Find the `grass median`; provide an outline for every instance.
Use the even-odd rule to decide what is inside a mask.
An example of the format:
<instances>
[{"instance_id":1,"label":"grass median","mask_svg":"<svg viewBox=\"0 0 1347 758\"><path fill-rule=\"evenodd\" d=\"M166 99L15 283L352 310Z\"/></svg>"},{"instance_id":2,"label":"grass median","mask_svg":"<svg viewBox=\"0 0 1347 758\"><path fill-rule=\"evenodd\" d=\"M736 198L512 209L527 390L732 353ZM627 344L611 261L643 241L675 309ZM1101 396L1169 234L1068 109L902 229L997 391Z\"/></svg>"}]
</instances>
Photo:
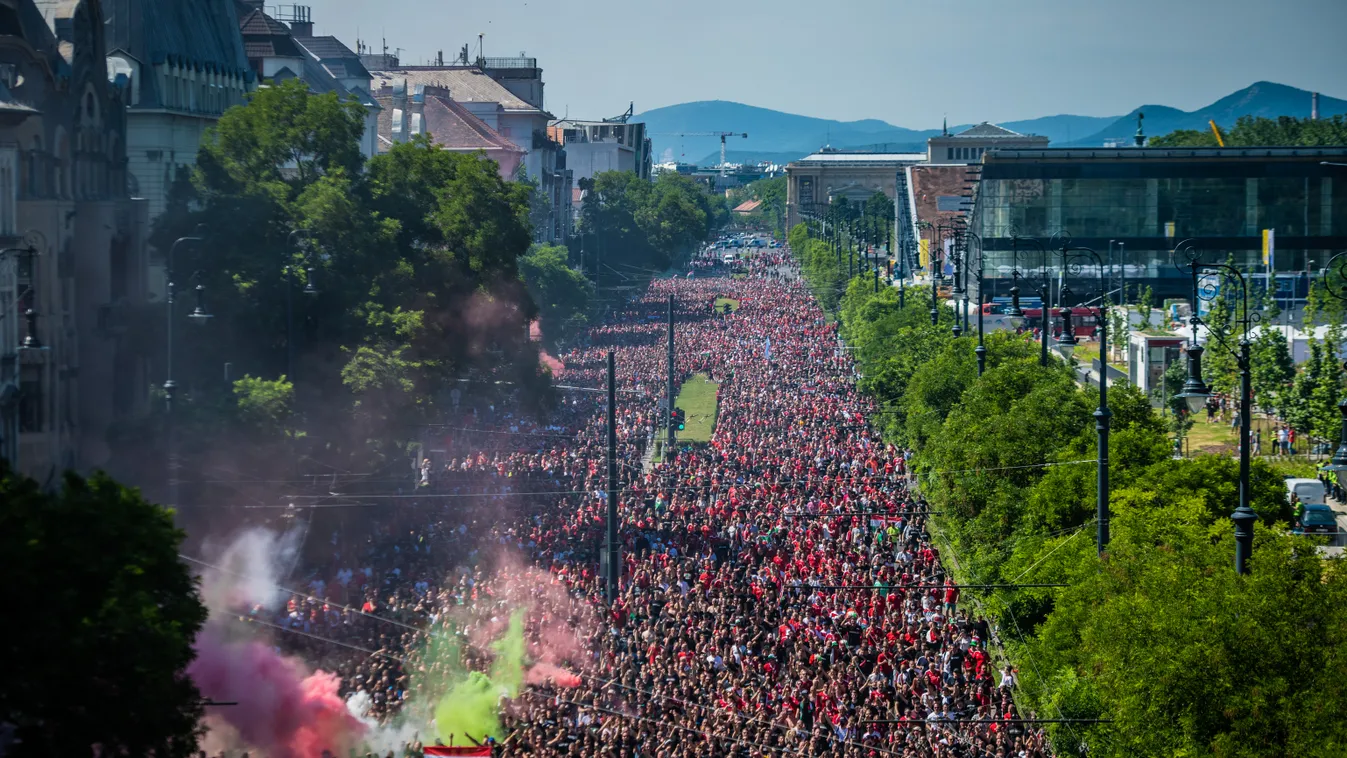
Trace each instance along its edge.
<instances>
[{"instance_id":1,"label":"grass median","mask_svg":"<svg viewBox=\"0 0 1347 758\"><path fill-rule=\"evenodd\" d=\"M710 441L715 425L718 402L717 398L718 384L710 380L703 374L695 374L681 386L674 405L685 412L686 428L676 434L680 442L705 443Z\"/></svg>"}]
</instances>

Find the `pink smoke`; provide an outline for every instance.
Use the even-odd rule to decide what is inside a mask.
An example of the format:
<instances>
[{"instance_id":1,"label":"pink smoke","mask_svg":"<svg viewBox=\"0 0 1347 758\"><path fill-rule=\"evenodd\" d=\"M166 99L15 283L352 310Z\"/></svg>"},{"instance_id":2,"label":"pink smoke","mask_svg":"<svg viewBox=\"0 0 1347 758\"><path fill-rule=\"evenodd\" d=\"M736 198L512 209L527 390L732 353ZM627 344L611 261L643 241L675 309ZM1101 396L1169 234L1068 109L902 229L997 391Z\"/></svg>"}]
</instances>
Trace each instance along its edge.
<instances>
[{"instance_id":1,"label":"pink smoke","mask_svg":"<svg viewBox=\"0 0 1347 758\"><path fill-rule=\"evenodd\" d=\"M542 685L550 682L558 686L569 688L578 687L581 683L580 677L573 673L555 665L543 662L532 666L525 675L525 683L532 685Z\"/></svg>"},{"instance_id":2,"label":"pink smoke","mask_svg":"<svg viewBox=\"0 0 1347 758\"><path fill-rule=\"evenodd\" d=\"M554 377L559 377L564 373L565 367L562 362L544 350L540 350L540 362L547 367L548 367Z\"/></svg>"},{"instance_id":3,"label":"pink smoke","mask_svg":"<svg viewBox=\"0 0 1347 758\"><path fill-rule=\"evenodd\" d=\"M366 729L348 710L338 694L340 681L335 675L320 671L310 674L299 660L281 655L258 640L226 640L218 626L209 625L199 634L196 645L198 656L188 670L206 699L239 703L212 709L211 715L227 723L236 730L242 740L271 758L320 758L324 750L345 755Z\"/></svg>"}]
</instances>

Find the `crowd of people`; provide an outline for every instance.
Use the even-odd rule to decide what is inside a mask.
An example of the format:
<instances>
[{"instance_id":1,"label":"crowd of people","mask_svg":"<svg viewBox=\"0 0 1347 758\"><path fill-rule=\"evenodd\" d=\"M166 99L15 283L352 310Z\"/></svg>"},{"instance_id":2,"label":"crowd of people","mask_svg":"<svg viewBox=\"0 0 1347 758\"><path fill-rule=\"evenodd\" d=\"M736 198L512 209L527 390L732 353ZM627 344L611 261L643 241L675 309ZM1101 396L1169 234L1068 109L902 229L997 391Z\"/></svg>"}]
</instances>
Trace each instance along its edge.
<instances>
[{"instance_id":1,"label":"crowd of people","mask_svg":"<svg viewBox=\"0 0 1347 758\"><path fill-rule=\"evenodd\" d=\"M494 406L469 410L428 436L427 454L404 483L332 532L328 557L312 563L308 586L267 622L308 633L279 636L281 644L343 677L344 694L368 699L370 716L385 722L431 719L435 698L463 671L488 671L511 614L522 614L528 664L546 663L513 698L502 700L499 735L454 735L455 745L494 738L502 755L637 757L810 755L990 758L1039 758L1050 753L1042 730L1014 720L1014 672L993 664L989 625L975 615L945 569L929 532L924 502L911 490L905 453L880 440L865 418L875 409L855 388L851 358L783 250L764 249L730 276L707 250L694 265L698 274L653 280L646 293L614 311L565 354L558 408L542 422ZM665 310L671 294L676 302L677 377L702 374L718 383L717 416L709 444L684 443L653 460L652 443L665 399ZM615 603L607 603L601 565L607 483L605 392L609 350L616 361L621 581ZM446 649L427 642L431 628L448 632L458 642ZM713 307L718 297L738 302L732 314Z\"/></svg>"}]
</instances>

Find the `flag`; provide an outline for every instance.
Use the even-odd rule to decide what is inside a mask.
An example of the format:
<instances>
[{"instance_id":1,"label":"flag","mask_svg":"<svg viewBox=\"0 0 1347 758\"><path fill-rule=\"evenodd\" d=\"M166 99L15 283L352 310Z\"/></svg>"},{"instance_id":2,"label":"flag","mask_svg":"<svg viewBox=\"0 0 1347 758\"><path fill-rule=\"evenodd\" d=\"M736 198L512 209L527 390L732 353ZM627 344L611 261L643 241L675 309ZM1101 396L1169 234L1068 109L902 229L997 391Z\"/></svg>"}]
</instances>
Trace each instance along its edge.
<instances>
[{"instance_id":1,"label":"flag","mask_svg":"<svg viewBox=\"0 0 1347 758\"><path fill-rule=\"evenodd\" d=\"M488 758L492 755L490 746L461 746L457 747L437 746L425 746L423 749L423 756L479 756Z\"/></svg>"},{"instance_id":2,"label":"flag","mask_svg":"<svg viewBox=\"0 0 1347 758\"><path fill-rule=\"evenodd\" d=\"M919 239L919 257L920 265L924 268L930 265L930 241L927 239Z\"/></svg>"},{"instance_id":3,"label":"flag","mask_svg":"<svg viewBox=\"0 0 1347 758\"><path fill-rule=\"evenodd\" d=\"M765 360L770 361L771 355L771 344L770 337L767 337L765 343Z\"/></svg>"},{"instance_id":4,"label":"flag","mask_svg":"<svg viewBox=\"0 0 1347 758\"><path fill-rule=\"evenodd\" d=\"M1272 229L1264 229L1262 232L1262 262L1271 271L1275 264L1275 231Z\"/></svg>"}]
</instances>

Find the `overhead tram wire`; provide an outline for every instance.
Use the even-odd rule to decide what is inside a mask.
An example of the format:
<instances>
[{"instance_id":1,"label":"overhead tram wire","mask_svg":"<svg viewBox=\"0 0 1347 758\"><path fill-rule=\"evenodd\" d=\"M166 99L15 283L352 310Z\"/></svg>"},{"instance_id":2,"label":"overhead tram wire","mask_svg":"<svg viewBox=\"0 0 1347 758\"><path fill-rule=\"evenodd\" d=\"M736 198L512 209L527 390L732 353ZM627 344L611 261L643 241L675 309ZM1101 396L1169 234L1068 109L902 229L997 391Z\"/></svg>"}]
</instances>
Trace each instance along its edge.
<instances>
[{"instance_id":1,"label":"overhead tram wire","mask_svg":"<svg viewBox=\"0 0 1347 758\"><path fill-rule=\"evenodd\" d=\"M276 584L268 583L268 586L281 591L310 600L319 601L360 615L369 619L392 624L413 631L422 631L421 628L392 619L371 614L356 608L329 600L322 599ZM191 563L242 579L255 580L256 577L241 573L179 553L177 557Z\"/></svg>"}]
</instances>

